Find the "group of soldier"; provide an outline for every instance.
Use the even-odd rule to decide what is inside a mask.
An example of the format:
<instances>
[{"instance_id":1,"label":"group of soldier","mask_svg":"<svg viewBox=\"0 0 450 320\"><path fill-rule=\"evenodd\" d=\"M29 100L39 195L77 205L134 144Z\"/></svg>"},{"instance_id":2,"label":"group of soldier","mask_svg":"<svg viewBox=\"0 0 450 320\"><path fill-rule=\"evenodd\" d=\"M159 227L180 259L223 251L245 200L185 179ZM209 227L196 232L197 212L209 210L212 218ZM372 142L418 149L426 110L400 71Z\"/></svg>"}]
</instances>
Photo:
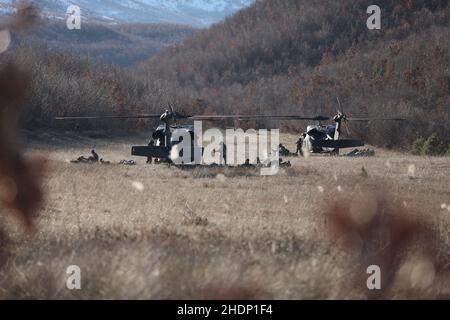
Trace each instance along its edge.
<instances>
[{"instance_id":1,"label":"group of soldier","mask_svg":"<svg viewBox=\"0 0 450 320\"><path fill-rule=\"evenodd\" d=\"M283 144L279 144L279 155L285 157L303 155L302 146L303 148L303 136L301 136L297 142L297 149L295 153L290 152ZM246 160L244 164L240 165L240 167L262 167L263 165L258 156L256 164L251 164L249 159ZM217 152L221 154L223 158L224 164L227 165L227 161L226 156L227 152L226 145L222 143L219 150L213 152ZM149 164L156 163L160 163L165 162L160 159L154 159L151 157L147 157L146 163ZM284 163L282 158L280 158L279 163L280 167L290 167L291 163L289 161ZM153 139L149 141L148 146L154 146L155 144ZM217 166L217 164L213 164L213 166Z\"/></svg>"},{"instance_id":2,"label":"group of soldier","mask_svg":"<svg viewBox=\"0 0 450 320\"><path fill-rule=\"evenodd\" d=\"M88 163L92 164L96 163L109 164L111 163L109 161L105 161L101 158L99 156L93 148L91 151L91 156L87 157L81 156L75 160L70 161L73 163ZM279 144L279 155L284 157L293 156L303 155L302 147L303 143L303 139L301 136L297 142L297 149L295 153L290 152L283 144ZM248 158L244 164L239 167L262 167L263 165L258 157L256 163L257 164L251 164ZM147 157L147 164L158 163L163 162L159 159L154 159L151 157ZM289 161L284 163L282 158L280 158L279 163L280 167L290 167L291 163ZM223 145L220 152L223 156L225 165L226 165L226 145ZM119 164L134 165L135 163L133 160L129 161L123 160ZM147 145L152 146L156 143L152 139Z\"/></svg>"},{"instance_id":3,"label":"group of soldier","mask_svg":"<svg viewBox=\"0 0 450 320\"><path fill-rule=\"evenodd\" d=\"M81 156L76 159L71 161L71 163L79 163L94 164L98 163L107 165L112 163L110 161L106 161L102 158L100 158L96 151L93 148L91 151L91 156L87 157L83 156ZM120 163L118 164L127 165L134 165L137 163L133 160L122 160L118 162Z\"/></svg>"},{"instance_id":4,"label":"group of soldier","mask_svg":"<svg viewBox=\"0 0 450 320\"><path fill-rule=\"evenodd\" d=\"M98 155L95 150L91 150L91 156L87 157L81 156L76 159L71 161L73 163L94 163L103 162L103 159L100 159Z\"/></svg>"}]
</instances>

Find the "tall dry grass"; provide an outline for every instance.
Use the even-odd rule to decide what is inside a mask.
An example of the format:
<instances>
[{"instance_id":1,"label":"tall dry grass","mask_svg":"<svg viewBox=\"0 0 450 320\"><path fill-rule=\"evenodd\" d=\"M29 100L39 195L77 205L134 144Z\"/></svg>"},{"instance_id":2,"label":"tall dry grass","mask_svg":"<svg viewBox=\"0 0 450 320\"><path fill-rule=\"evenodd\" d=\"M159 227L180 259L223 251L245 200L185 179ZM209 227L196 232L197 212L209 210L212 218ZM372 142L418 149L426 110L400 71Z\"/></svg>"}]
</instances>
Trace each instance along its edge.
<instances>
[{"instance_id":1,"label":"tall dry grass","mask_svg":"<svg viewBox=\"0 0 450 320\"><path fill-rule=\"evenodd\" d=\"M374 158L316 157L291 159L293 167L281 170L279 176L265 177L240 171L221 172L217 169L186 170L160 165L145 165L143 160L133 167L114 165L74 165L65 161L95 146L101 156L115 163L129 153L129 145L146 137L112 139L84 138L78 135L75 140L62 136L53 136L51 145L42 140L30 146L35 154L48 154L49 169L44 181L47 199L36 223L39 232L31 236L23 235L12 222L2 218L10 239L8 246L11 255L0 273L0 296L6 298L90 299L133 298L171 299L178 298L302 298L321 299L344 298L445 298L450 238L448 234L449 220L447 205L448 201L448 161L444 158L423 158L378 150ZM374 294L366 288L367 263L379 263L382 268L383 291ZM82 271L82 290L70 291L65 287L67 265L78 264ZM364 223L350 224L334 237L330 237L330 215L333 211ZM340 246L340 238L346 239L349 232L362 234L364 245ZM291 148L292 136L282 136L282 142ZM144 188L135 189L133 182L140 182ZM432 232L430 239L421 230ZM378 197L374 189L385 191ZM360 168L364 166L367 174L363 176Z\"/></svg>"}]
</instances>

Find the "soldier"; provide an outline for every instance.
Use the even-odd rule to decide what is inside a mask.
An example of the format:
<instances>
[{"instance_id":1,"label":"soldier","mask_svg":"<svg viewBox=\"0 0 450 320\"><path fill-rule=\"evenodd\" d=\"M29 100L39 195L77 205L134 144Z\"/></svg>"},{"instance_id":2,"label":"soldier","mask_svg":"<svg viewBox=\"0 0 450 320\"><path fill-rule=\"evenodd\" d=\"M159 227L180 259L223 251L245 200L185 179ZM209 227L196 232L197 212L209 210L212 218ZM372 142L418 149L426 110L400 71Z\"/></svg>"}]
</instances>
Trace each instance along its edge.
<instances>
[{"instance_id":1,"label":"soldier","mask_svg":"<svg viewBox=\"0 0 450 320\"><path fill-rule=\"evenodd\" d=\"M99 157L95 150L91 150L91 154L93 155L87 158L83 156L78 157L76 160L73 160L70 162L75 163L95 163L99 162Z\"/></svg>"},{"instance_id":2,"label":"soldier","mask_svg":"<svg viewBox=\"0 0 450 320\"><path fill-rule=\"evenodd\" d=\"M289 151L284 145L280 144L279 145L279 155L282 156L288 156L290 152Z\"/></svg>"},{"instance_id":3,"label":"soldier","mask_svg":"<svg viewBox=\"0 0 450 320\"><path fill-rule=\"evenodd\" d=\"M296 143L297 149L296 148L296 153L297 155L304 156L303 151L303 145L304 139L306 136L306 135L304 132L299 138Z\"/></svg>"},{"instance_id":4,"label":"soldier","mask_svg":"<svg viewBox=\"0 0 450 320\"><path fill-rule=\"evenodd\" d=\"M106 165L112 164L111 163L110 161L106 161L102 159L104 158L100 158L100 163Z\"/></svg>"},{"instance_id":5,"label":"soldier","mask_svg":"<svg viewBox=\"0 0 450 320\"><path fill-rule=\"evenodd\" d=\"M250 160L248 159L246 159L244 164L240 165L239 167L245 168L254 167L250 164Z\"/></svg>"},{"instance_id":6,"label":"soldier","mask_svg":"<svg viewBox=\"0 0 450 320\"><path fill-rule=\"evenodd\" d=\"M83 156L78 157L76 160L72 160L71 162L74 163L84 163L88 162L88 159Z\"/></svg>"},{"instance_id":7,"label":"soldier","mask_svg":"<svg viewBox=\"0 0 450 320\"><path fill-rule=\"evenodd\" d=\"M219 152L221 158L220 163L224 165L227 165L227 149L226 145L222 142L221 141ZM222 160L223 158L223 162Z\"/></svg>"},{"instance_id":8,"label":"soldier","mask_svg":"<svg viewBox=\"0 0 450 320\"><path fill-rule=\"evenodd\" d=\"M290 161L285 162L284 163L282 158L281 158L279 158L279 167L291 167L291 165Z\"/></svg>"},{"instance_id":9,"label":"soldier","mask_svg":"<svg viewBox=\"0 0 450 320\"><path fill-rule=\"evenodd\" d=\"M88 162L92 162L95 163L99 162L99 157L97 153L96 154L95 150L91 150L91 154L93 155L88 158Z\"/></svg>"}]
</instances>

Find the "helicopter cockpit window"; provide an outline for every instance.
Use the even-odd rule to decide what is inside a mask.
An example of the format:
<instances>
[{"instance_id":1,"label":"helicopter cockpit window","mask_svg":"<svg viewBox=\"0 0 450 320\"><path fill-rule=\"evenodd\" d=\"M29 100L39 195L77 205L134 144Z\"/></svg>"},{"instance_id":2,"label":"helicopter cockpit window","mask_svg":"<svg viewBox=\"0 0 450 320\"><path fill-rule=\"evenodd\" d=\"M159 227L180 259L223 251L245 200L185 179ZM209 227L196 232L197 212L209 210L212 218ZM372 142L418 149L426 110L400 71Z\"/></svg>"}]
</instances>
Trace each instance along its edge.
<instances>
[{"instance_id":1,"label":"helicopter cockpit window","mask_svg":"<svg viewBox=\"0 0 450 320\"><path fill-rule=\"evenodd\" d=\"M157 130L153 132L152 137L155 140L159 141L161 143L164 141L165 137L164 132L161 130Z\"/></svg>"},{"instance_id":2,"label":"helicopter cockpit window","mask_svg":"<svg viewBox=\"0 0 450 320\"><path fill-rule=\"evenodd\" d=\"M334 136L336 127L334 126L327 126L327 130L326 130L328 135L331 137L333 137Z\"/></svg>"},{"instance_id":3,"label":"helicopter cockpit window","mask_svg":"<svg viewBox=\"0 0 450 320\"><path fill-rule=\"evenodd\" d=\"M321 140L326 139L327 136L325 132L320 131L316 129L313 129L309 131L308 134L309 135L315 140Z\"/></svg>"}]
</instances>

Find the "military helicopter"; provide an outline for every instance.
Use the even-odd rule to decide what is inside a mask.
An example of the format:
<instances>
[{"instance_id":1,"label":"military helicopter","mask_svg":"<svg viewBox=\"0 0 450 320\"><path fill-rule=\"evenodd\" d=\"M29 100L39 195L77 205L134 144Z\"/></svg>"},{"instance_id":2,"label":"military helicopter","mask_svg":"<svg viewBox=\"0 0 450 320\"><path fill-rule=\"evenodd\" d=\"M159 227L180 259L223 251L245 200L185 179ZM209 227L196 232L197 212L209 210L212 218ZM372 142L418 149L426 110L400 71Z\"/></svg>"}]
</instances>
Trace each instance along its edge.
<instances>
[{"instance_id":1,"label":"military helicopter","mask_svg":"<svg viewBox=\"0 0 450 320\"><path fill-rule=\"evenodd\" d=\"M150 114L123 116L93 116L71 117L56 117L55 120L88 120L111 119L159 119L162 123L153 131L151 140L147 146L133 146L131 150L131 155L157 159L170 162L171 149L181 141L171 138L176 131L184 131L189 134L191 138L192 148L194 148L195 134L193 125L178 125L177 121L181 120L200 121L211 121L234 120L246 121L257 120L296 121L302 120L319 122L318 124L308 126L306 132L302 134L297 144L302 143L301 149L306 150L311 153L323 153L338 154L340 149L364 146L363 140L340 139L341 128L343 123L350 121L400 121L406 119L398 118L350 118L339 111L334 117L320 116L308 117L296 115L196 115L194 116L182 114L175 111L169 103L169 108L162 114ZM324 121L329 121L332 120L336 123L332 125L320 125ZM178 133L177 136L183 136Z\"/></svg>"},{"instance_id":2,"label":"military helicopter","mask_svg":"<svg viewBox=\"0 0 450 320\"><path fill-rule=\"evenodd\" d=\"M351 139L340 139L343 125L345 125L349 134L348 122L359 122L382 121L405 121L405 118L379 118L357 117L346 117L348 116L339 110L343 110L339 97L336 97L339 108L336 115L332 117L320 117L323 119L328 120L333 120L335 124L329 125L321 125L321 121L316 125L311 125L307 126L307 130L302 134L297 142L297 149L302 155L304 151L311 153L326 153L336 155L338 155L340 149L361 147L365 145L364 141Z\"/></svg>"},{"instance_id":3,"label":"military helicopter","mask_svg":"<svg viewBox=\"0 0 450 320\"><path fill-rule=\"evenodd\" d=\"M340 111L332 118L324 117L321 119L332 120L336 123L332 125L321 125L320 122L316 125L308 125L305 133L303 133L297 142L297 149L301 148L303 152L306 151L312 153L320 153L339 154L340 149L361 147L365 145L365 142L361 140L347 139L340 139L343 125L347 125L347 122L393 121L404 121L404 118L364 118L348 117Z\"/></svg>"}]
</instances>

